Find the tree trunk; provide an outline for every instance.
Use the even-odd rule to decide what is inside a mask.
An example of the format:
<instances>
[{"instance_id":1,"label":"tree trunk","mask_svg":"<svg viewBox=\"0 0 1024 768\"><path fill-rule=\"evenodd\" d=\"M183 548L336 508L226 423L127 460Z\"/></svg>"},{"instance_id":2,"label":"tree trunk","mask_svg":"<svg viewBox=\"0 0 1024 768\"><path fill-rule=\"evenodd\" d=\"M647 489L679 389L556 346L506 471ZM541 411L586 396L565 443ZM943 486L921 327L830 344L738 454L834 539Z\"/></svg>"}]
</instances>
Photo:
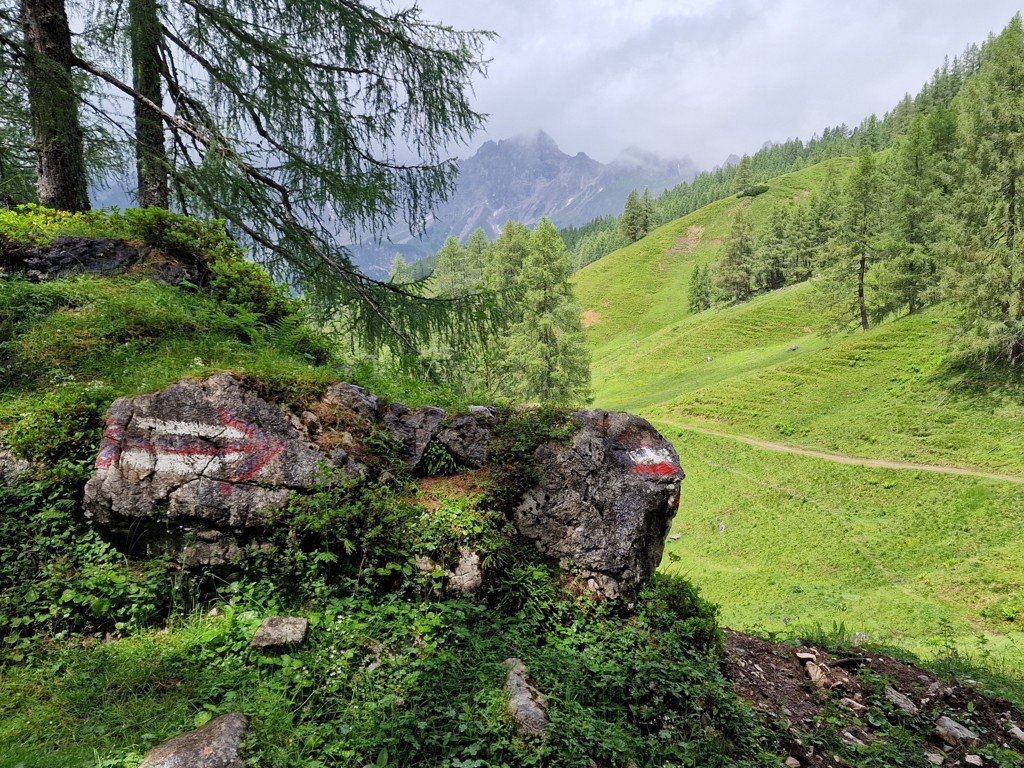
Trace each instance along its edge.
<instances>
[{"instance_id":1,"label":"tree trunk","mask_svg":"<svg viewBox=\"0 0 1024 768\"><path fill-rule=\"evenodd\" d=\"M869 324L866 306L865 295L865 280L867 265L867 259L866 254L861 254L859 265L858 286L858 299L861 325L864 331L869 330Z\"/></svg>"},{"instance_id":2,"label":"tree trunk","mask_svg":"<svg viewBox=\"0 0 1024 768\"><path fill-rule=\"evenodd\" d=\"M27 57L26 76L35 151L38 155L38 197L42 205L66 211L83 211L89 208L83 146L83 134L79 120L78 95L72 76L71 63L73 58L70 30L64 0L21 0L21 17Z\"/></svg>"},{"instance_id":3,"label":"tree trunk","mask_svg":"<svg viewBox=\"0 0 1024 768\"><path fill-rule=\"evenodd\" d=\"M154 206L167 209L168 204L167 160L163 120L141 101L136 99L134 105L137 183L137 200L140 207ZM159 46L161 31L156 0L128 0L134 89L154 104L161 105L163 100Z\"/></svg>"}]
</instances>

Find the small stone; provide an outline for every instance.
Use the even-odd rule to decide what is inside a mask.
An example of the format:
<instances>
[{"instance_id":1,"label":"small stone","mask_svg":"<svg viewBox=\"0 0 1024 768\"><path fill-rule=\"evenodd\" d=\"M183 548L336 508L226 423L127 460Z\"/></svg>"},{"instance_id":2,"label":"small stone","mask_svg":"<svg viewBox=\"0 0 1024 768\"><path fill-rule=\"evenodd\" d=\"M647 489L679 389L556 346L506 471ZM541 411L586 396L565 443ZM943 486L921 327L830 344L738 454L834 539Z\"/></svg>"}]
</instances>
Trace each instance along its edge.
<instances>
[{"instance_id":1,"label":"small stone","mask_svg":"<svg viewBox=\"0 0 1024 768\"><path fill-rule=\"evenodd\" d=\"M848 697L840 700L840 704L846 708L856 713L862 712L867 709L864 705Z\"/></svg>"},{"instance_id":2,"label":"small stone","mask_svg":"<svg viewBox=\"0 0 1024 768\"><path fill-rule=\"evenodd\" d=\"M885 691L885 698L898 709L910 715L917 715L920 711L910 698L896 690L890 686L886 686Z\"/></svg>"},{"instance_id":3,"label":"small stone","mask_svg":"<svg viewBox=\"0 0 1024 768\"><path fill-rule=\"evenodd\" d=\"M29 462L18 458L4 448L0 447L0 487L9 486L13 486L30 468Z\"/></svg>"},{"instance_id":4,"label":"small stone","mask_svg":"<svg viewBox=\"0 0 1024 768\"><path fill-rule=\"evenodd\" d=\"M669 538L674 541L678 540L681 538L681 534L671 534Z\"/></svg>"},{"instance_id":5,"label":"small stone","mask_svg":"<svg viewBox=\"0 0 1024 768\"><path fill-rule=\"evenodd\" d=\"M1009 736L1019 741L1024 742L1024 730L1016 726L1013 727L1008 730L1008 734Z\"/></svg>"},{"instance_id":6,"label":"small stone","mask_svg":"<svg viewBox=\"0 0 1024 768\"><path fill-rule=\"evenodd\" d=\"M823 688L827 686L828 682L828 676L826 668L812 661L807 663L805 668L810 679L818 688Z\"/></svg>"},{"instance_id":7,"label":"small stone","mask_svg":"<svg viewBox=\"0 0 1024 768\"><path fill-rule=\"evenodd\" d=\"M785 765L789 768L800 768L801 764L799 760L793 757L788 757L785 761Z\"/></svg>"},{"instance_id":8,"label":"small stone","mask_svg":"<svg viewBox=\"0 0 1024 768\"><path fill-rule=\"evenodd\" d=\"M842 735L845 740L849 743L854 746L861 747L865 747L868 745L848 731L845 731Z\"/></svg>"},{"instance_id":9,"label":"small stone","mask_svg":"<svg viewBox=\"0 0 1024 768\"><path fill-rule=\"evenodd\" d=\"M230 713L212 720L200 728L177 736L155 747L147 753L139 768L246 768L239 752L247 730L247 719L242 713Z\"/></svg>"},{"instance_id":10,"label":"small stone","mask_svg":"<svg viewBox=\"0 0 1024 768\"><path fill-rule=\"evenodd\" d=\"M983 759L980 755L969 754L964 757L966 763L970 765L977 766L983 766Z\"/></svg>"},{"instance_id":11,"label":"small stone","mask_svg":"<svg viewBox=\"0 0 1024 768\"><path fill-rule=\"evenodd\" d=\"M945 758L943 755L936 753L926 753L925 757L930 763L934 765L941 766L944 762Z\"/></svg>"},{"instance_id":12,"label":"small stone","mask_svg":"<svg viewBox=\"0 0 1024 768\"><path fill-rule=\"evenodd\" d=\"M548 726L547 711L548 706L547 697L534 686L530 679L525 665L519 658L509 658L504 663L510 668L507 675L505 688L509 696L509 712L514 722L517 734L521 737L546 739Z\"/></svg>"},{"instance_id":13,"label":"small stone","mask_svg":"<svg viewBox=\"0 0 1024 768\"><path fill-rule=\"evenodd\" d=\"M810 662L817 662L817 653L810 651L797 651L795 655L797 659L803 663Z\"/></svg>"},{"instance_id":14,"label":"small stone","mask_svg":"<svg viewBox=\"0 0 1024 768\"><path fill-rule=\"evenodd\" d=\"M449 575L448 588L449 594L456 597L463 596L467 597L475 594L483 587L484 575L480 554L464 547L460 551L460 560L455 570Z\"/></svg>"},{"instance_id":15,"label":"small stone","mask_svg":"<svg viewBox=\"0 0 1024 768\"><path fill-rule=\"evenodd\" d=\"M797 345L793 345L788 348L788 351L792 352L797 351L798 347Z\"/></svg>"},{"instance_id":16,"label":"small stone","mask_svg":"<svg viewBox=\"0 0 1024 768\"><path fill-rule=\"evenodd\" d=\"M252 638L249 647L253 649L284 649L298 647L304 642L308 628L308 619L300 617L266 617Z\"/></svg>"},{"instance_id":17,"label":"small stone","mask_svg":"<svg viewBox=\"0 0 1024 768\"><path fill-rule=\"evenodd\" d=\"M936 734L947 744L954 747L966 743L975 743L979 741L978 737L974 733L964 726L946 716L941 716L936 723Z\"/></svg>"}]
</instances>

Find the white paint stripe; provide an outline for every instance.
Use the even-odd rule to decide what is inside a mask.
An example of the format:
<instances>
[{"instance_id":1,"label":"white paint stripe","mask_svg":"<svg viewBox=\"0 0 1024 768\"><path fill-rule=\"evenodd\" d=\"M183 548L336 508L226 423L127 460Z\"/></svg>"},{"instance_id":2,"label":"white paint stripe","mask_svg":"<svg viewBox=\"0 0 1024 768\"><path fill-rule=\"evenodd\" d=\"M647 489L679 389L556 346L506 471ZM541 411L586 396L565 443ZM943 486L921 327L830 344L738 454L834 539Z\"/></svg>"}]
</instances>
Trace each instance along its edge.
<instances>
[{"instance_id":1,"label":"white paint stripe","mask_svg":"<svg viewBox=\"0 0 1024 768\"><path fill-rule=\"evenodd\" d=\"M233 452L215 455L182 455L167 453L155 453L138 449L122 452L118 463L123 467L163 474L185 475L204 474L222 471L232 464L247 458L250 454L243 452Z\"/></svg>"},{"instance_id":2,"label":"white paint stripe","mask_svg":"<svg viewBox=\"0 0 1024 768\"><path fill-rule=\"evenodd\" d=\"M152 430L164 434L219 438L232 440L247 439L247 435L237 428L221 424L212 424L196 422L172 421L139 417L132 420L130 427L145 430Z\"/></svg>"},{"instance_id":3,"label":"white paint stripe","mask_svg":"<svg viewBox=\"0 0 1024 768\"><path fill-rule=\"evenodd\" d=\"M664 463L673 463L672 457L667 449L654 449L646 447L629 452L629 456L635 464L648 465L656 465Z\"/></svg>"}]
</instances>

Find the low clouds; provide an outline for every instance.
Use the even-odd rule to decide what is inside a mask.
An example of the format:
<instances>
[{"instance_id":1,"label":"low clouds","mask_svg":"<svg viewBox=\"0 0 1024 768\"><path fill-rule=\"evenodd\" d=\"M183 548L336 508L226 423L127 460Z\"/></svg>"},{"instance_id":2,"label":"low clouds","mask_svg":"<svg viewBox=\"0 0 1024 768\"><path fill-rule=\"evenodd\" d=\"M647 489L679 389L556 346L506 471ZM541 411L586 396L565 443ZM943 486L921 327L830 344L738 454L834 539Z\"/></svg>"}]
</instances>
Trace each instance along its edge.
<instances>
[{"instance_id":1,"label":"low clouds","mask_svg":"<svg viewBox=\"0 0 1024 768\"><path fill-rule=\"evenodd\" d=\"M476 84L477 108L491 115L485 134L474 139L473 148L487 138L497 139L545 128L569 154L584 150L600 161L610 161L631 145L669 156L690 155L701 167L711 167L732 153L754 152L764 141L809 136L827 125L855 124L870 113L885 113L907 92L915 93L947 55L954 56L966 46L1002 29L1018 9L1017 0L877 0L838 4L812 0L635 0L629 4L605 0L486 0L419 0L424 18L462 28L492 29L502 36L489 45L490 77Z\"/></svg>"}]
</instances>

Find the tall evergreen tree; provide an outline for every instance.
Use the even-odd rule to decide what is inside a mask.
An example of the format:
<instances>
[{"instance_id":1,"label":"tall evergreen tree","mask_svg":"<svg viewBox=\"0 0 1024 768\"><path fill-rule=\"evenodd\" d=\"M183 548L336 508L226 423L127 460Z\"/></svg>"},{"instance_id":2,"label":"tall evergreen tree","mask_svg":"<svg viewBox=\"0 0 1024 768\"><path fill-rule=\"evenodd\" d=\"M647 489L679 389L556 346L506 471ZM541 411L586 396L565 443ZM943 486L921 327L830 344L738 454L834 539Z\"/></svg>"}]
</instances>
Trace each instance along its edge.
<instances>
[{"instance_id":1,"label":"tall evergreen tree","mask_svg":"<svg viewBox=\"0 0 1024 768\"><path fill-rule=\"evenodd\" d=\"M499 293L511 293L515 290L517 277L522 270L530 249L530 232L523 224L509 220L493 243L493 250L486 281L488 288Z\"/></svg>"},{"instance_id":2,"label":"tall evergreen tree","mask_svg":"<svg viewBox=\"0 0 1024 768\"><path fill-rule=\"evenodd\" d=\"M789 226L789 214L786 208L776 202L769 210L765 227L757 238L757 254L755 262L755 280L759 288L773 290L780 288L787 282L786 269L788 257L787 233Z\"/></svg>"},{"instance_id":3,"label":"tall evergreen tree","mask_svg":"<svg viewBox=\"0 0 1024 768\"><path fill-rule=\"evenodd\" d=\"M752 295L757 247L753 225L747 207L742 207L736 213L726 242L723 255L715 268L715 281L718 291L724 298L737 301L744 301Z\"/></svg>"},{"instance_id":4,"label":"tall evergreen tree","mask_svg":"<svg viewBox=\"0 0 1024 768\"><path fill-rule=\"evenodd\" d=\"M437 259L432 278L433 288L437 295L446 298L456 298L464 296L476 290L477 284L470 268L470 255L467 249L462 246L454 236L448 236L437 254Z\"/></svg>"},{"instance_id":5,"label":"tall evergreen tree","mask_svg":"<svg viewBox=\"0 0 1024 768\"><path fill-rule=\"evenodd\" d=\"M846 327L853 318L866 331L870 326L867 280L869 269L882 255L883 220L885 199L874 153L865 147L844 186L841 224L829 248L821 277L816 286L827 324L834 329Z\"/></svg>"},{"instance_id":6,"label":"tall evergreen tree","mask_svg":"<svg viewBox=\"0 0 1024 768\"><path fill-rule=\"evenodd\" d=\"M169 205L168 188L169 165L165 142L163 118L146 104L164 105L162 84L163 64L161 60L163 33L156 0L128 0L128 12L132 69L132 85L141 98L133 100L135 127L135 139L134 150L136 166L137 187L136 198L140 207L154 206L166 209Z\"/></svg>"},{"instance_id":7,"label":"tall evergreen tree","mask_svg":"<svg viewBox=\"0 0 1024 768\"><path fill-rule=\"evenodd\" d=\"M885 169L891 188L888 207L888 236L885 243L885 259L876 281L880 297L876 304L877 314L883 315L906 308L909 313L914 313L930 299L939 278L935 252L939 231L943 198L937 177L937 165L941 157L941 150L933 141L927 116L919 115L910 121L907 132L897 143L890 162Z\"/></svg>"},{"instance_id":8,"label":"tall evergreen tree","mask_svg":"<svg viewBox=\"0 0 1024 768\"><path fill-rule=\"evenodd\" d=\"M706 265L696 264L692 272L688 289L688 307L691 313L698 313L711 308L713 295L713 283L710 268Z\"/></svg>"},{"instance_id":9,"label":"tall evergreen tree","mask_svg":"<svg viewBox=\"0 0 1024 768\"><path fill-rule=\"evenodd\" d=\"M1024 356L1024 237L1020 236L1024 222L1024 101L1024 26L1018 14L1004 31L987 45L980 71L966 83L959 96L961 143L961 171L957 239L958 251L952 263L948 289L961 308L962 334L967 351L979 357L997 357L1016 365Z\"/></svg>"},{"instance_id":10,"label":"tall evergreen tree","mask_svg":"<svg viewBox=\"0 0 1024 768\"><path fill-rule=\"evenodd\" d=\"M9 61L32 51L27 67L30 84L56 77L51 91L28 88L33 102L44 106L32 118L51 132L39 142L44 160L59 159L69 166L56 170L41 162L40 195L43 202L56 202L44 180L57 179L70 207L84 208L84 184L72 184L73 147L82 147L69 104L77 105L71 69L121 94L160 119L164 135L159 139L142 125L136 137L142 179L168 174L177 205L187 212L223 218L234 235L247 242L267 265L285 271L321 306L349 305L349 314L369 344L396 338L411 349L461 303L433 302L363 274L352 262L338 232L360 237L380 234L403 216L414 230L421 229L433 206L453 190L457 163L446 155L448 146L473 134L484 118L469 106L471 79L486 66L480 54L489 33L463 32L421 20L419 9L378 9L365 0L269 0L255 4L238 0L190 0L156 5L159 25L152 23L153 1L133 0L130 14L120 14L121 5L98 2L108 42L89 57L73 53L62 0L23 0L27 46L0 31L0 49ZM133 34L149 30L132 63L139 76L119 70L123 52L130 49ZM152 69L158 62L168 102L154 100ZM158 56L153 56L152 33L159 29ZM163 147L169 148L163 168L155 160ZM106 112L116 126L121 120L118 109ZM58 63L36 72L33 67L46 61Z\"/></svg>"},{"instance_id":11,"label":"tall evergreen tree","mask_svg":"<svg viewBox=\"0 0 1024 768\"><path fill-rule=\"evenodd\" d=\"M629 243L636 242L647 234L650 223L650 208L649 192L644 192L647 196L646 203L634 188L628 195L625 203L623 212L619 220L619 229L624 239Z\"/></svg>"},{"instance_id":12,"label":"tall evergreen tree","mask_svg":"<svg viewBox=\"0 0 1024 768\"><path fill-rule=\"evenodd\" d=\"M465 245L467 256L467 267L468 283L474 291L478 291L484 286L489 266L492 256L492 244L483 228L476 228L471 234Z\"/></svg>"},{"instance_id":13,"label":"tall evergreen tree","mask_svg":"<svg viewBox=\"0 0 1024 768\"><path fill-rule=\"evenodd\" d=\"M569 254L557 230L548 218L543 217L531 235L529 251L516 280L521 298L521 320L509 329L508 355L517 372L518 394L523 398L577 405L588 400L590 387L589 354L585 344L580 311L573 298L571 285L568 281L570 270Z\"/></svg>"},{"instance_id":14,"label":"tall evergreen tree","mask_svg":"<svg viewBox=\"0 0 1024 768\"><path fill-rule=\"evenodd\" d=\"M801 282L809 279L812 275L819 248L814 218L810 204L800 204L795 206L788 218L785 231L786 271L787 278L792 282Z\"/></svg>"},{"instance_id":15,"label":"tall evergreen tree","mask_svg":"<svg viewBox=\"0 0 1024 768\"><path fill-rule=\"evenodd\" d=\"M31 119L33 142L38 158L37 185L39 203L46 206L69 211L83 211L89 209L83 135L79 114L79 89L75 82L72 67L76 59L72 49L71 36L64 0L21 0L20 15L23 31L24 46L6 36L0 41L10 55L23 61Z\"/></svg>"},{"instance_id":16,"label":"tall evergreen tree","mask_svg":"<svg viewBox=\"0 0 1024 768\"><path fill-rule=\"evenodd\" d=\"M733 191L737 193L742 193L752 186L754 181L752 158L745 153L737 166L733 184Z\"/></svg>"},{"instance_id":17,"label":"tall evergreen tree","mask_svg":"<svg viewBox=\"0 0 1024 768\"><path fill-rule=\"evenodd\" d=\"M414 281L413 273L409 265L399 253L396 253L391 263L388 280L390 283L401 284L409 283Z\"/></svg>"}]
</instances>

